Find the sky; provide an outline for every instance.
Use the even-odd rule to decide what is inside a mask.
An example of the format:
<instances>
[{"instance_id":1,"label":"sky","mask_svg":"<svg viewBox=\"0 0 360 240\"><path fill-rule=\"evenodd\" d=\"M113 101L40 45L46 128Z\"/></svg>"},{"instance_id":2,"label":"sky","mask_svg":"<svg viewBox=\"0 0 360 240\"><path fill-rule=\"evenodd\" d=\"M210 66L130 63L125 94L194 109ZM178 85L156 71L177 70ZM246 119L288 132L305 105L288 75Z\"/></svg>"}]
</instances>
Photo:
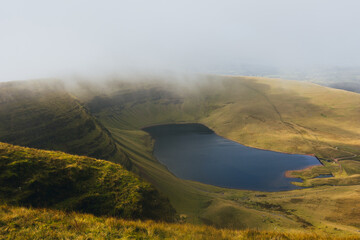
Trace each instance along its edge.
<instances>
[{"instance_id":1,"label":"sky","mask_svg":"<svg viewBox=\"0 0 360 240\"><path fill-rule=\"evenodd\" d=\"M80 75L88 76L126 72L160 72L164 71L185 72L220 72L224 69L239 68L243 65L268 66L281 68L294 67L331 66L360 66L360 0L215 0L183 0L179 1L167 0L105 0L101 1L83 0L31 0L0 0L0 81Z\"/></svg>"}]
</instances>

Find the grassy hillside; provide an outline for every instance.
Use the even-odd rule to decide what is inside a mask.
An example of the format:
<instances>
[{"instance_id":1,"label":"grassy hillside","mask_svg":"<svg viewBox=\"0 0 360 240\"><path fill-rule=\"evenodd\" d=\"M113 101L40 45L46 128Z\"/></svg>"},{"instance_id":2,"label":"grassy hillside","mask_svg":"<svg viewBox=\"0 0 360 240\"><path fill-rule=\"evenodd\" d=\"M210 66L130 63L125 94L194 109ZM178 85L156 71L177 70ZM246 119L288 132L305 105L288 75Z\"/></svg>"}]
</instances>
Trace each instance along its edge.
<instances>
[{"instance_id":1,"label":"grassy hillside","mask_svg":"<svg viewBox=\"0 0 360 240\"><path fill-rule=\"evenodd\" d=\"M124 152L120 150L108 131L95 119L91 116L78 100L65 91L63 85L60 81L52 80L44 80L42 81L12 82L0 83L0 141L25 146L53 150L58 150L74 154L84 155L108 160L119 163L130 169L131 163Z\"/></svg>"},{"instance_id":2,"label":"grassy hillside","mask_svg":"<svg viewBox=\"0 0 360 240\"><path fill-rule=\"evenodd\" d=\"M153 187L136 177L119 165L102 160L66 154L61 152L39 150L0 143L0 202L16 205L51 208L92 213L98 215L114 216L131 219L150 219L172 221L175 217L175 212L167 200L158 193Z\"/></svg>"},{"instance_id":3,"label":"grassy hillside","mask_svg":"<svg viewBox=\"0 0 360 240\"><path fill-rule=\"evenodd\" d=\"M109 83L109 91L90 100L87 105L92 112L105 126L128 154L136 167L139 174L153 183L157 188L168 196L178 212L187 217L187 221L196 223L200 222L221 227L272 229L318 229L332 233L355 232L360 220L357 214L352 217L340 213L338 202L343 201L347 203L341 205L342 211L352 214L352 209L359 196L358 187L358 178L353 176L354 170L349 174L342 171L341 161L346 159L354 161L360 152L360 128L357 119L360 119L360 95L343 91L323 87L313 84L273 79L237 77L209 77L185 84L168 81L138 82L134 83L118 82ZM205 124L220 135L249 146L293 153L315 154L323 159L324 164L317 173L313 174L309 179L317 176L322 172L332 172L336 179L321 179L310 186L326 186L310 189L290 191L285 193L257 193L246 191L223 189L176 178L152 156L153 143L150 136L140 128L155 124L197 122ZM336 189L332 185L354 185ZM322 215L312 215L318 208ZM309 209L308 202L316 204ZM269 197L281 194L281 198ZM323 204L328 207L320 211ZM301 196L301 200L297 201L296 196ZM336 162L339 157L343 160Z\"/></svg>"},{"instance_id":4,"label":"grassy hillside","mask_svg":"<svg viewBox=\"0 0 360 240\"><path fill-rule=\"evenodd\" d=\"M74 213L66 214L60 211L41 209L31 209L2 205L0 208L0 237L3 239L66 239L185 239L210 240L235 239L239 240L244 239L275 239L280 240L284 239L305 240L357 239L357 236L351 236L340 238L325 234L307 233L295 231L287 232L262 231L254 230L244 230L240 231L224 229L216 229L211 227L201 226L196 226L188 224L177 224L161 223L149 221L144 222L136 221L130 221L112 218L96 217L86 214L80 214Z\"/></svg>"}]
</instances>

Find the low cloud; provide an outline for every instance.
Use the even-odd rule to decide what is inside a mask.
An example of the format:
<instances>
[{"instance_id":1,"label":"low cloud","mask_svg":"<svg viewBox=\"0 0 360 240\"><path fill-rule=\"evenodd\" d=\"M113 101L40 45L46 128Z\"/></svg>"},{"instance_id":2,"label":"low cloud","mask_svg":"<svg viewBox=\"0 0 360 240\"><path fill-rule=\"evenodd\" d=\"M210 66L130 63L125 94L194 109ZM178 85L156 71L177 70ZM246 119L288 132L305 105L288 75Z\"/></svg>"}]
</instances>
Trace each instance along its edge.
<instances>
[{"instance_id":1,"label":"low cloud","mask_svg":"<svg viewBox=\"0 0 360 240\"><path fill-rule=\"evenodd\" d=\"M308 0L240 1L231 0L223 1L202 0L196 1L149 1L129 0L119 1L111 0L107 1L69 0L53 2L43 0L25 1L14 0L1 3L0 12L0 81L35 78L82 76L99 76L130 72L144 73L148 72L157 73L179 72L186 73L227 73L232 70L237 71L245 66L269 66L276 69L285 69L293 67L334 66L356 66L360 61L360 32L356 29L360 24L360 2L356 0L341 1L327 0L312 1Z\"/></svg>"}]
</instances>

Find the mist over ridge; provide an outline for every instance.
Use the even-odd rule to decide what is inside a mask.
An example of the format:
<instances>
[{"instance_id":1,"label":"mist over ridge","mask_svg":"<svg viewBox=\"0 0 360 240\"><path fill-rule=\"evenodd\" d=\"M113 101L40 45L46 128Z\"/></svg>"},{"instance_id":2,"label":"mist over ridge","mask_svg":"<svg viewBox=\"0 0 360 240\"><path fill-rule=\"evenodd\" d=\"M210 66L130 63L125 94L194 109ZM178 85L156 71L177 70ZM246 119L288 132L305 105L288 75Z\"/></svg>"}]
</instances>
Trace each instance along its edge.
<instances>
[{"instance_id":1,"label":"mist over ridge","mask_svg":"<svg viewBox=\"0 0 360 240\"><path fill-rule=\"evenodd\" d=\"M3 3L0 9L0 28L2 35L0 39L0 81L40 78L67 78L77 75L94 77L122 73L208 73L270 76L269 75L283 76L296 71L310 71L314 68L331 66L340 67L358 67L360 60L360 49L358 45L360 34L356 29L360 22L360 17L357 12L360 6L359 1L351 0L345 2L320 0L316 1L287 1L283 0L267 1L176 1L109 1L105 2L89 1L69 1L53 2L38 0L29 2L20 0Z\"/></svg>"}]
</instances>

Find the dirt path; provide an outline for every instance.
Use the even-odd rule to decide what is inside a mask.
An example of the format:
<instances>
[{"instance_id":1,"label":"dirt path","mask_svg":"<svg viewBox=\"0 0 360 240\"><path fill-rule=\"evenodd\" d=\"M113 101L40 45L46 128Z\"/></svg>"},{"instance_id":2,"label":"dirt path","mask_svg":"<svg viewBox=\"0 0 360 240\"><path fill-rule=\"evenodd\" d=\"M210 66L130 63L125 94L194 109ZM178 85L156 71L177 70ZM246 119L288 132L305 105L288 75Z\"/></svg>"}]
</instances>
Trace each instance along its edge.
<instances>
[{"instance_id":1,"label":"dirt path","mask_svg":"<svg viewBox=\"0 0 360 240\"><path fill-rule=\"evenodd\" d=\"M295 132L303 139L303 141L308 143L310 147L311 145L312 147L314 152L316 152L316 149L313 143L309 140L305 138L303 133L298 128L300 127L304 129L306 129L305 127L289 122L285 121L282 116L280 112L276 106L269 98L266 94L257 89L251 87L246 84L243 84L243 85L262 96L265 100L273 109L278 116L281 123L285 125L286 127ZM310 135L317 141L318 141L318 138L309 132L307 130L306 132Z\"/></svg>"},{"instance_id":2,"label":"dirt path","mask_svg":"<svg viewBox=\"0 0 360 240\"><path fill-rule=\"evenodd\" d=\"M334 161L335 162L339 165L340 173L343 173L343 169L341 163L338 161L342 160L354 158L360 156L358 155L355 154L355 155L349 157L349 156L337 158L333 159Z\"/></svg>"}]
</instances>

